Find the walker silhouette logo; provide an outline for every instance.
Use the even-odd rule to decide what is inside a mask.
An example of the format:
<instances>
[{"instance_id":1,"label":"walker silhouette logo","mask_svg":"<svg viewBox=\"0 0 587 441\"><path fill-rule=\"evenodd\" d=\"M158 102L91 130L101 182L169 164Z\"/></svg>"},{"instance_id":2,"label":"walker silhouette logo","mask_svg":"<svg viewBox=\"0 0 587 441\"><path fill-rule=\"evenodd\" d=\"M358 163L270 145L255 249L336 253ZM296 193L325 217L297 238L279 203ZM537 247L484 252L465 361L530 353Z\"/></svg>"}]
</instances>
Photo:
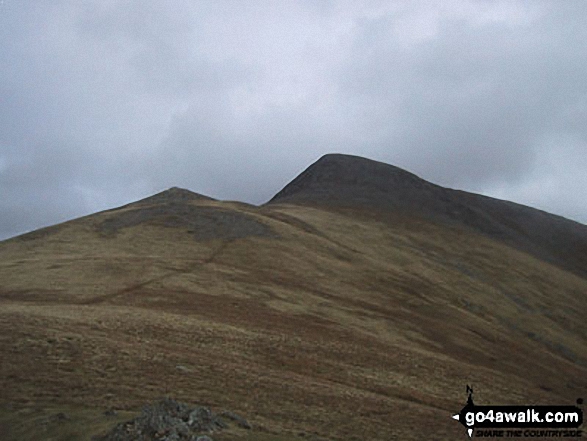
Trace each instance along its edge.
<instances>
[{"instance_id":1,"label":"walker silhouette logo","mask_svg":"<svg viewBox=\"0 0 587 441\"><path fill-rule=\"evenodd\" d=\"M453 415L452 418L458 421L466 428L469 438L475 437L505 437L509 438L522 437L540 438L547 437L582 437L582 430L579 429L583 422L583 412L578 406L551 406L539 405L517 406L476 406L473 401L473 388L467 385L467 403L458 414ZM578 405L583 405L582 398L576 400Z\"/></svg>"}]
</instances>

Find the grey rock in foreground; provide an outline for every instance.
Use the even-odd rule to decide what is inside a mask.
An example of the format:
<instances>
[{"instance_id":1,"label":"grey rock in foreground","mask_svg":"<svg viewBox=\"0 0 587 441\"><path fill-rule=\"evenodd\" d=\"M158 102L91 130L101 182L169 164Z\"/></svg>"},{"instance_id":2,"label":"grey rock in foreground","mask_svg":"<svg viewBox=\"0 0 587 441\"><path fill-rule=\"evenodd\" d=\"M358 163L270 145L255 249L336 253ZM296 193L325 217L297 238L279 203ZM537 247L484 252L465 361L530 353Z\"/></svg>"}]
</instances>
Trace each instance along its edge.
<instances>
[{"instance_id":1,"label":"grey rock in foreground","mask_svg":"<svg viewBox=\"0 0 587 441\"><path fill-rule=\"evenodd\" d=\"M235 422L239 427L250 429L250 424L243 418L231 412L225 411L218 415L206 407L191 407L184 403L178 402L169 398L165 399L143 408L141 414L131 421L120 423L105 435L92 437L92 441L214 441L204 433L218 432L229 427L228 421Z\"/></svg>"}]
</instances>

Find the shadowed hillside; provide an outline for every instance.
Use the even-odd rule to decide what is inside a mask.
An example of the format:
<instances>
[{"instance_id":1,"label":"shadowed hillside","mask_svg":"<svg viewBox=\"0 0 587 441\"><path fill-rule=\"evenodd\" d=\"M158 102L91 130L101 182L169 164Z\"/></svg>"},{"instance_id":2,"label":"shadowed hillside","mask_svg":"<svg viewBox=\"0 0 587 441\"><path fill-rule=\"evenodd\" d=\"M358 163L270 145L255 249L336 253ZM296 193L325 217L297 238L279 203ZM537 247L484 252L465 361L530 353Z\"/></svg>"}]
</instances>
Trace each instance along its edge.
<instances>
[{"instance_id":1,"label":"shadowed hillside","mask_svg":"<svg viewBox=\"0 0 587 441\"><path fill-rule=\"evenodd\" d=\"M587 227L579 223L529 207L480 195L444 188L421 179L415 175L393 166L359 157L339 154L330 154L322 157L302 173L275 196L269 203L288 203L308 205L326 208L345 208L355 210L365 210L369 214L375 213L393 220L393 214L409 215L442 225L465 227L575 272L582 276L587 276Z\"/></svg>"},{"instance_id":2,"label":"shadowed hillside","mask_svg":"<svg viewBox=\"0 0 587 441\"><path fill-rule=\"evenodd\" d=\"M219 201L176 188L140 201L0 242L0 426L7 439L91 439L124 418L135 416L146 403L168 396L189 404L234 411L251 423L253 429L245 432L227 430L210 436L215 440L464 440L464 429L450 417L465 404L465 385L474 385L476 404L574 404L577 398L587 396L587 279L585 275L585 226L531 208L436 186L400 169L367 159L329 154L311 166L262 207Z\"/></svg>"}]
</instances>

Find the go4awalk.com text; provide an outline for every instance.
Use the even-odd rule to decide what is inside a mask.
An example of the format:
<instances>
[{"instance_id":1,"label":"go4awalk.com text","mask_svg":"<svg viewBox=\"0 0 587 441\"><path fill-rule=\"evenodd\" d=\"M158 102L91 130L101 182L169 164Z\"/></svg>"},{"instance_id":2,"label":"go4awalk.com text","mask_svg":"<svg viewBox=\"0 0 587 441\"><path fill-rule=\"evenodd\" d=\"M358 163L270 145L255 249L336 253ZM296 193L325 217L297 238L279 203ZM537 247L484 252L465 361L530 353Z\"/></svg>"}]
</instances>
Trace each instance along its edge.
<instances>
[{"instance_id":1,"label":"go4awalk.com text","mask_svg":"<svg viewBox=\"0 0 587 441\"><path fill-rule=\"evenodd\" d=\"M583 432L581 428L583 421L583 410L577 406L567 405L552 405L478 406L473 403L473 389L467 385L468 401L458 414L453 415L453 419L457 420L464 426L469 437L504 437L515 438L519 437L536 438L552 437L575 438L582 437ZM583 405L583 399L577 399L577 405Z\"/></svg>"}]
</instances>

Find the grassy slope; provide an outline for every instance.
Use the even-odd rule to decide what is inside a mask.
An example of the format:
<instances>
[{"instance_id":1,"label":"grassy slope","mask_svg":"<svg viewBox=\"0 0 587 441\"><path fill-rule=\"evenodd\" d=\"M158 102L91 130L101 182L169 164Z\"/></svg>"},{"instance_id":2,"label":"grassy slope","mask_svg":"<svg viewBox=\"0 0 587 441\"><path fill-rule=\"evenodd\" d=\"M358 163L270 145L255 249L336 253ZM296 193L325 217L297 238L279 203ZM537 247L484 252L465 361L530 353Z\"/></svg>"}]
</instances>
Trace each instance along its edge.
<instances>
[{"instance_id":1,"label":"grassy slope","mask_svg":"<svg viewBox=\"0 0 587 441\"><path fill-rule=\"evenodd\" d=\"M146 402L165 395L244 414L256 427L255 436L271 433L294 437L300 434L331 439L454 439L465 434L449 416L464 405L464 385L474 384L478 404L572 403L587 392L587 328L585 324L587 281L483 237L407 219L385 223L356 216L287 205L257 208L242 204L201 201L192 203L238 211L265 223L279 236L197 241L186 230L141 223L105 237L96 228L104 218L118 214L112 211L72 222L45 233L0 243L0 400L17 410L2 410L2 419L15 427L27 420L23 413L35 406L45 409L68 407L72 419L63 423L64 428L84 422L82 408L97 415L108 407L135 410ZM100 430L101 419L87 430Z\"/></svg>"}]
</instances>

